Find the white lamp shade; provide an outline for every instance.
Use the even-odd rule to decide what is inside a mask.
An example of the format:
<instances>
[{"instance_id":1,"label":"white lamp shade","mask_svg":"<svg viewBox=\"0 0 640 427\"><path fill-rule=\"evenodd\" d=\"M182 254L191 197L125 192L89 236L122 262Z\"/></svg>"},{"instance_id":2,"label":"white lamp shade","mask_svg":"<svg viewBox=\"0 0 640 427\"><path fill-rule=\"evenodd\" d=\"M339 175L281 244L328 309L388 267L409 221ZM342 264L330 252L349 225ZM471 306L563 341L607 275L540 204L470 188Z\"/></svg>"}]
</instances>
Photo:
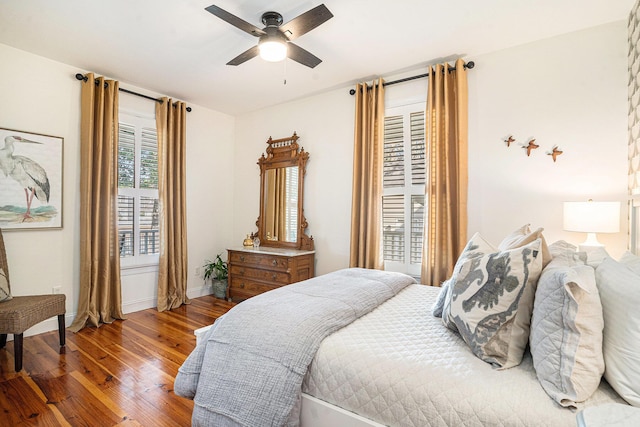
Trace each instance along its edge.
<instances>
[{"instance_id":1,"label":"white lamp shade","mask_svg":"<svg viewBox=\"0 0 640 427\"><path fill-rule=\"evenodd\" d=\"M588 201L586 202L564 202L564 230L576 232L597 233L615 233L620 231L620 202L600 202Z\"/></svg>"},{"instance_id":2,"label":"white lamp shade","mask_svg":"<svg viewBox=\"0 0 640 427\"><path fill-rule=\"evenodd\" d=\"M259 47L260 57L265 60L271 62L277 62L282 60L286 58L287 52L287 47L286 43L278 40L267 40L259 43Z\"/></svg>"}]
</instances>

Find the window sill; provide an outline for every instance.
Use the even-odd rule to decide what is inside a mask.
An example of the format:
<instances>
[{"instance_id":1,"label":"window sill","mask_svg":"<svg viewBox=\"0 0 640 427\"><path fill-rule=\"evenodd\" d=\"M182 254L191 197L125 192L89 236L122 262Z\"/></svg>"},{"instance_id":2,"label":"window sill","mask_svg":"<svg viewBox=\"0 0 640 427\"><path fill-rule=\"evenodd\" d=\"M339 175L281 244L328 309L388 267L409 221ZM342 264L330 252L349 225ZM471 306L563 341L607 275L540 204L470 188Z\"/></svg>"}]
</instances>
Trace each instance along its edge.
<instances>
[{"instance_id":1,"label":"window sill","mask_svg":"<svg viewBox=\"0 0 640 427\"><path fill-rule=\"evenodd\" d=\"M125 276L130 275L141 274L154 273L158 272L159 266L159 257L144 257L147 259L133 259L129 258L125 259L121 259L120 266L121 271L121 275Z\"/></svg>"}]
</instances>

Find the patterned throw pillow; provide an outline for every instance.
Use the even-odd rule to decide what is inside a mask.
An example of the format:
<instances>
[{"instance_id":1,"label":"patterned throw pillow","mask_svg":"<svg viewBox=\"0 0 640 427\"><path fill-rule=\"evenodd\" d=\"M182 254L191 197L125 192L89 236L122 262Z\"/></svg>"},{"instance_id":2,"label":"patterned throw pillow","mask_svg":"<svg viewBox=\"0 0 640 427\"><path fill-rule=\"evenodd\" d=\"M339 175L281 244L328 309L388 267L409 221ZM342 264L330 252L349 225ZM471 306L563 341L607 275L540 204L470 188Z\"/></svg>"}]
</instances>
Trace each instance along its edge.
<instances>
[{"instance_id":1,"label":"patterned throw pillow","mask_svg":"<svg viewBox=\"0 0 640 427\"><path fill-rule=\"evenodd\" d=\"M11 300L12 298L10 291L8 282L4 271L1 267L0 270L0 302Z\"/></svg>"},{"instance_id":2,"label":"patterned throw pillow","mask_svg":"<svg viewBox=\"0 0 640 427\"><path fill-rule=\"evenodd\" d=\"M541 239L537 239L532 242L519 248L467 257L461 263L457 263L452 277L443 311L443 322L449 327L458 331L477 357L498 367L507 368L518 365L521 361L529 338L529 330L536 284L542 269Z\"/></svg>"},{"instance_id":3,"label":"patterned throw pillow","mask_svg":"<svg viewBox=\"0 0 640 427\"><path fill-rule=\"evenodd\" d=\"M486 242L479 233L475 233L469 241L457 261L454 267L454 272L459 270L460 268L468 259L481 256L486 253L497 251L490 243ZM448 302L450 302L448 296L451 279L450 279L442 283L440 292L432 308L432 314L436 317L443 317L443 313L448 310L449 306ZM455 330L455 325L445 323L447 326Z\"/></svg>"}]
</instances>

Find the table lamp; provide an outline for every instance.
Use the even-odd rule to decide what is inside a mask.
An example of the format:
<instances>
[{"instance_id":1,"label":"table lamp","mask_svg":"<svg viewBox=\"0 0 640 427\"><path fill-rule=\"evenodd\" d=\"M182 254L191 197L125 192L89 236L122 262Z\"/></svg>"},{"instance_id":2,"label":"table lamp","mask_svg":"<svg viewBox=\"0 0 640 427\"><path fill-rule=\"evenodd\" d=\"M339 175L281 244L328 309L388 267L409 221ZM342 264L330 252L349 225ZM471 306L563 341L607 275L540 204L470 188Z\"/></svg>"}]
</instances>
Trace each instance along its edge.
<instances>
[{"instance_id":1,"label":"table lamp","mask_svg":"<svg viewBox=\"0 0 640 427\"><path fill-rule=\"evenodd\" d=\"M597 240L596 233L617 233L620 229L620 202L595 202L591 200L585 202L564 202L564 224L563 229L567 231L588 233L586 241L579 245L579 251L588 251L598 247L605 247Z\"/></svg>"}]
</instances>

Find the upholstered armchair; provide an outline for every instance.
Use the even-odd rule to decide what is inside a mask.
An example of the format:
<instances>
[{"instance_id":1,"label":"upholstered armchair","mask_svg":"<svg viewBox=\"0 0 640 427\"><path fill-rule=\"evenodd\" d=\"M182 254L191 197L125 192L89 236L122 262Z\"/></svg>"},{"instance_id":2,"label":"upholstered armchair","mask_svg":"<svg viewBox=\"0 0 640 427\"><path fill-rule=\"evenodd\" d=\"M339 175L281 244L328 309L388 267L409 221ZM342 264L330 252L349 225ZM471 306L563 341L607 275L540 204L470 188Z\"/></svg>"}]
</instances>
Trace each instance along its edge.
<instances>
[{"instance_id":1,"label":"upholstered armchair","mask_svg":"<svg viewBox=\"0 0 640 427\"><path fill-rule=\"evenodd\" d=\"M15 371L19 372L22 368L23 350L23 333L29 328L51 317L58 316L60 346L65 346L65 294L22 296L11 296L9 273L2 231L0 229L0 348L5 348L8 334L14 334L14 351Z\"/></svg>"}]
</instances>

